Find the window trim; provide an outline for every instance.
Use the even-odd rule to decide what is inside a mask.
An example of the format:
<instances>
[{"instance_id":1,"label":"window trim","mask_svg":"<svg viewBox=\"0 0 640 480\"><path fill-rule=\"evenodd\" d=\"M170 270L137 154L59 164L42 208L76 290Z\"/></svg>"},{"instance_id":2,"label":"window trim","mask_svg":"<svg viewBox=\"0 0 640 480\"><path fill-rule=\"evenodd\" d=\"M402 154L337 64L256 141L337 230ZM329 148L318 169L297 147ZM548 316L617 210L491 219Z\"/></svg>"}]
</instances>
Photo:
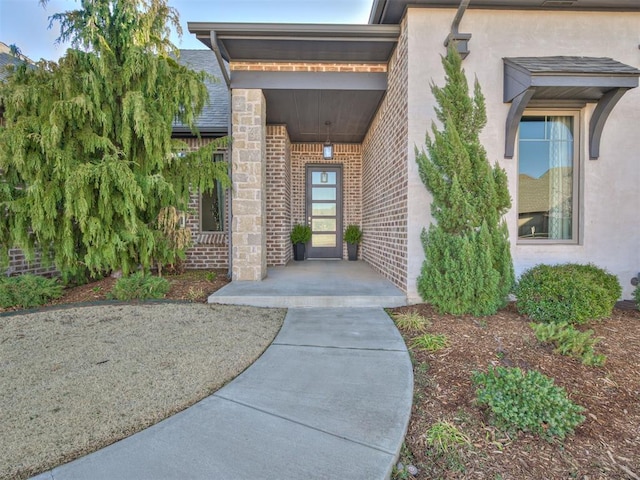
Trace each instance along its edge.
<instances>
[{"instance_id":1,"label":"window trim","mask_svg":"<svg viewBox=\"0 0 640 480\"><path fill-rule=\"evenodd\" d=\"M572 191L572 239L556 239L542 238L534 239L520 238L519 233L519 197L520 182L519 178L520 172L520 124L519 122L516 140L517 149L516 184L516 241L516 245L581 245L582 226L583 220L581 213L582 209L582 200L580 187L583 156L583 140L584 136L583 113L582 109L576 108L540 108L528 109L523 113L520 122L526 117L539 116L570 116L574 117L573 124L573 168Z\"/></svg>"},{"instance_id":2,"label":"window trim","mask_svg":"<svg viewBox=\"0 0 640 480\"><path fill-rule=\"evenodd\" d=\"M227 212L226 210L227 194L226 190L222 190L223 203L222 208L221 230L203 230L203 203L202 198L203 194L200 190L198 193L198 208L199 212L198 223L198 229L200 234L215 234L226 233L227 229ZM225 154L222 152L214 152L212 161L216 162L225 160ZM216 180L216 189L222 189L220 182Z\"/></svg>"}]
</instances>

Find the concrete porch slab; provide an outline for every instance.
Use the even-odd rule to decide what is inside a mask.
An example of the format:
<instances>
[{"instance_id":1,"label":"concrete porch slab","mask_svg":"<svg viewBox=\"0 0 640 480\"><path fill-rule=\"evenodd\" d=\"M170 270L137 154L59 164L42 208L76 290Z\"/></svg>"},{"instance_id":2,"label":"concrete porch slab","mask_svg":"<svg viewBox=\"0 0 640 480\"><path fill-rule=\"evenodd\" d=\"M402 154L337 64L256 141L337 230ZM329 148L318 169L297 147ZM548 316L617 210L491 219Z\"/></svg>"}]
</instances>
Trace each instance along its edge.
<instances>
[{"instance_id":1,"label":"concrete porch slab","mask_svg":"<svg viewBox=\"0 0 640 480\"><path fill-rule=\"evenodd\" d=\"M287 308L302 307L392 307L407 305L406 294L379 274L364 261L308 260L300 262L292 261L284 267L269 267L267 276L264 280L255 282L231 282L210 296L207 302L224 304Z\"/></svg>"}]
</instances>

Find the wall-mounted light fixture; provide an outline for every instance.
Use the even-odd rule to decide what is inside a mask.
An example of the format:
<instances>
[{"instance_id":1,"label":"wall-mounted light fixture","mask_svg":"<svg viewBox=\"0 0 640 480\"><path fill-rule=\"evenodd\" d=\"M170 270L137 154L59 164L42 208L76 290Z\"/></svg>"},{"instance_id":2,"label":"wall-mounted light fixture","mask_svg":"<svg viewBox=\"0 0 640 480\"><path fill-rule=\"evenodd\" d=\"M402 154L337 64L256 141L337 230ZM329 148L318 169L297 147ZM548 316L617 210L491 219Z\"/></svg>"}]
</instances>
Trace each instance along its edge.
<instances>
[{"instance_id":1,"label":"wall-mounted light fixture","mask_svg":"<svg viewBox=\"0 0 640 480\"><path fill-rule=\"evenodd\" d=\"M324 145L323 146L323 158L326 160L333 159L333 145L330 141L329 131L331 123L330 121L325 121L325 124L327 132L327 139Z\"/></svg>"}]
</instances>

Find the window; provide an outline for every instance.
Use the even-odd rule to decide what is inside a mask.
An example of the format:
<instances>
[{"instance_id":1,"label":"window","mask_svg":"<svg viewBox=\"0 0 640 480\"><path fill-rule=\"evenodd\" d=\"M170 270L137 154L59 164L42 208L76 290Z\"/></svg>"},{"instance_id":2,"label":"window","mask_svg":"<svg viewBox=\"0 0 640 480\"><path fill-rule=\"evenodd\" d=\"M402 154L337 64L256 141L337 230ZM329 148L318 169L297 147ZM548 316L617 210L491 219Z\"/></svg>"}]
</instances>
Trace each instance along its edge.
<instances>
[{"instance_id":1,"label":"window","mask_svg":"<svg viewBox=\"0 0 640 480\"><path fill-rule=\"evenodd\" d=\"M216 182L214 189L210 192L204 192L201 194L200 211L201 232L219 232L224 231L225 192L219 182ZM214 161L223 161L223 154L214 154Z\"/></svg>"},{"instance_id":2,"label":"window","mask_svg":"<svg viewBox=\"0 0 640 480\"><path fill-rule=\"evenodd\" d=\"M525 114L519 124L518 193L518 240L551 241L559 243L577 243L577 177L578 157L575 142L579 120L578 112L558 114Z\"/></svg>"}]
</instances>

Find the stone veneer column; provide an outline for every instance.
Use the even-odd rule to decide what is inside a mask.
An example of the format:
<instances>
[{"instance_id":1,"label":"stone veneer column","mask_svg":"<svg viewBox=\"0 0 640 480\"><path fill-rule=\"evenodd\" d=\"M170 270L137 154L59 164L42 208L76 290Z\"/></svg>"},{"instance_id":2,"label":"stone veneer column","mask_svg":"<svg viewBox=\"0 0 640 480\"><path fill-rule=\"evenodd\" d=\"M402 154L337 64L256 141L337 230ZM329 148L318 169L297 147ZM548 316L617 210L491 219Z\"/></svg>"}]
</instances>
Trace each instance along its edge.
<instances>
[{"instance_id":1,"label":"stone veneer column","mask_svg":"<svg viewBox=\"0 0 640 480\"><path fill-rule=\"evenodd\" d=\"M233 89L232 94L232 179L233 183L232 204L232 281L258 281L263 279L267 274L266 240L266 101L260 89Z\"/></svg>"}]
</instances>

